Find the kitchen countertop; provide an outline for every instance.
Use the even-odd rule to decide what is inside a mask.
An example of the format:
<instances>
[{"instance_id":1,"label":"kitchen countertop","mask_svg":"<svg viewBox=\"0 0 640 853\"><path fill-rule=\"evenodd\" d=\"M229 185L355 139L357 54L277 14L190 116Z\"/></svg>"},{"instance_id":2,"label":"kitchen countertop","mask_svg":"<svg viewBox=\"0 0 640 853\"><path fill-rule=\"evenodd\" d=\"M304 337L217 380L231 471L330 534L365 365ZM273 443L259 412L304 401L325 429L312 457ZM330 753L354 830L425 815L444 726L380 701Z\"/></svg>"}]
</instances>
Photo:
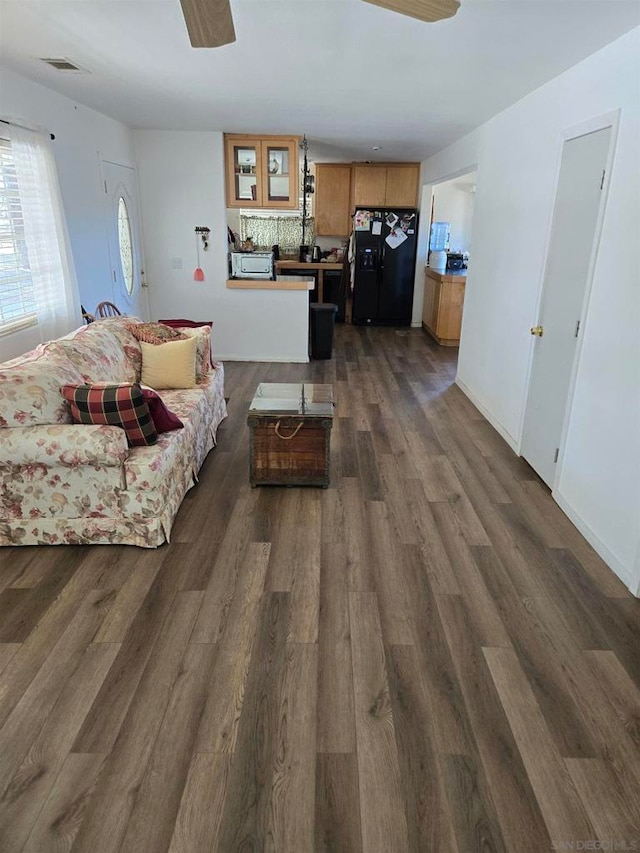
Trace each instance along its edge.
<instances>
[{"instance_id":1,"label":"kitchen countertop","mask_svg":"<svg viewBox=\"0 0 640 853\"><path fill-rule=\"evenodd\" d=\"M309 291L314 289L315 283L313 279L305 280L299 276L277 275L276 280L264 279L229 279L226 283L226 287L232 289L288 290L298 290Z\"/></svg>"},{"instance_id":2,"label":"kitchen countertop","mask_svg":"<svg viewBox=\"0 0 640 853\"><path fill-rule=\"evenodd\" d=\"M280 260L275 263L277 272L284 271L296 271L297 275L304 274L307 270L317 273L318 285L317 297L320 304L324 301L324 272L342 270L344 266L342 262L329 263L315 262L302 262L294 260Z\"/></svg>"},{"instance_id":3,"label":"kitchen countertop","mask_svg":"<svg viewBox=\"0 0 640 853\"><path fill-rule=\"evenodd\" d=\"M454 282L462 279L466 280L468 269L450 270L436 269L428 267L425 267L425 274L441 282Z\"/></svg>"}]
</instances>

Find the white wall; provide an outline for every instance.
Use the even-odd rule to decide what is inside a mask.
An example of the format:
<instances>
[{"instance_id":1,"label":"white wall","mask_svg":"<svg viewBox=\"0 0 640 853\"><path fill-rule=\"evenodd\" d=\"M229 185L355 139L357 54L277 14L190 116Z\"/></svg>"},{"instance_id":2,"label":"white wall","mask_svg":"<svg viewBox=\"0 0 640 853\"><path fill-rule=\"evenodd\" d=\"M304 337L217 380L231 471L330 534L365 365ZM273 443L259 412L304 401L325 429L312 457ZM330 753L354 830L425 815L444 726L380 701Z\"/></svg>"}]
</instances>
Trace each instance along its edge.
<instances>
[{"instance_id":1,"label":"white wall","mask_svg":"<svg viewBox=\"0 0 640 853\"><path fill-rule=\"evenodd\" d=\"M271 361L306 361L307 293L298 291L280 292L230 290L226 288L227 272L227 214L225 202L223 136L220 132L141 131L134 131L140 189L144 247L151 313L154 318L185 317L191 319L214 320L213 353L219 359ZM194 282L193 276L196 260L194 229L197 224L211 228L209 252L199 254L206 281ZM177 262L182 264L182 269L173 269Z\"/></svg>"},{"instance_id":2,"label":"white wall","mask_svg":"<svg viewBox=\"0 0 640 853\"><path fill-rule=\"evenodd\" d=\"M637 593L640 586L640 247L637 230L640 219L640 73L640 31L638 27L497 116L463 139L423 163L423 183L432 184L466 170L470 164L478 163L472 258L467 281L458 381L516 450L520 445L533 342L528 330L536 321L564 130L619 108L621 120L587 322L584 326L580 366L555 498L622 579Z\"/></svg>"},{"instance_id":3,"label":"white wall","mask_svg":"<svg viewBox=\"0 0 640 853\"><path fill-rule=\"evenodd\" d=\"M42 126L56 135L53 144L82 304L91 312L99 302L106 299L113 300L112 280L105 224L105 206L99 160L105 159L126 165L134 165L133 141L130 129L124 125L0 66L0 117L20 120L28 126ZM32 329L0 338L0 361L24 352L39 342L37 330Z\"/></svg>"}]
</instances>

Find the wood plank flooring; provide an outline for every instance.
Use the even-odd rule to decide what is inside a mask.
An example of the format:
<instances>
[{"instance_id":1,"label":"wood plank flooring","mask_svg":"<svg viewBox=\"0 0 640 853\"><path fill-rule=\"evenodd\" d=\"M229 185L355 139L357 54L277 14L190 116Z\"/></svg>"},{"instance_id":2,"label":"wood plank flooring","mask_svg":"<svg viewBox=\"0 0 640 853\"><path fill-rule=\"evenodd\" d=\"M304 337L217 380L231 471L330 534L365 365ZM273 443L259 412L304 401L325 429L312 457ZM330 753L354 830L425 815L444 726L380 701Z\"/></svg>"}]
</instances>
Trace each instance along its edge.
<instances>
[{"instance_id":1,"label":"wood plank flooring","mask_svg":"<svg viewBox=\"0 0 640 853\"><path fill-rule=\"evenodd\" d=\"M337 327L334 359L306 365L227 363L228 419L177 519L170 544L153 551L118 546L0 549L0 853L250 853L536 853L556 849L640 849L640 602L630 595L564 516L534 472L514 454L454 384L456 350L438 348L421 330ZM329 489L249 488L247 407L259 381L332 382L336 399Z\"/></svg>"}]
</instances>

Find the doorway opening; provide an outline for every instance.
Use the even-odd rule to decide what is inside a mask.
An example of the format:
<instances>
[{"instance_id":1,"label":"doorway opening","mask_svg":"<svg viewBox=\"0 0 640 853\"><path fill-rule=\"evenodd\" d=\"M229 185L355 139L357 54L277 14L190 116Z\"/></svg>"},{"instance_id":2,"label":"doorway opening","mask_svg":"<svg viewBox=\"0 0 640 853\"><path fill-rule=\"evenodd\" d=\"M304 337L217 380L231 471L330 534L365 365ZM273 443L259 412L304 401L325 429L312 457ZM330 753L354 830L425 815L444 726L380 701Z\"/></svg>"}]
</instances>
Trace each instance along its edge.
<instances>
[{"instance_id":1,"label":"doorway opening","mask_svg":"<svg viewBox=\"0 0 640 853\"><path fill-rule=\"evenodd\" d=\"M108 161L102 161L101 166L105 192L105 217L108 246L112 275L111 294L104 294L106 298L122 308L124 313L145 317L149 316L148 297L144 277L141 235L140 234L137 176L134 168Z\"/></svg>"},{"instance_id":2,"label":"doorway opening","mask_svg":"<svg viewBox=\"0 0 640 853\"><path fill-rule=\"evenodd\" d=\"M473 219L477 172L473 170L432 186L428 229L427 264L425 270L422 326L438 345L458 348L460 343L467 273L471 256Z\"/></svg>"}]
</instances>

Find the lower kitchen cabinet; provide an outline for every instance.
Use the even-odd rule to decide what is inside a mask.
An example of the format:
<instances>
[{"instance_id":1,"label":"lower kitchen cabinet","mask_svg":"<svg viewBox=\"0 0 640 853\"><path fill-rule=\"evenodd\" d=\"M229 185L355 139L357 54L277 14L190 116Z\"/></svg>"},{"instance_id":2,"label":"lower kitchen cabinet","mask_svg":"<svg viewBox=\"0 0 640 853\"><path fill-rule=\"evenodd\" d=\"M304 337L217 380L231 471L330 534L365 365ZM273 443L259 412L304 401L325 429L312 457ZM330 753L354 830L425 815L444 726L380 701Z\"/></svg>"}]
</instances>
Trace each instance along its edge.
<instances>
[{"instance_id":1,"label":"lower kitchen cabinet","mask_svg":"<svg viewBox=\"0 0 640 853\"><path fill-rule=\"evenodd\" d=\"M441 346L459 346L466 279L466 271L458 272L437 271L427 268L425 272L425 284L422 323L423 327Z\"/></svg>"},{"instance_id":2,"label":"lower kitchen cabinet","mask_svg":"<svg viewBox=\"0 0 640 853\"><path fill-rule=\"evenodd\" d=\"M324 273L324 292L323 299L325 303L332 303L337 305L338 310L335 318L336 322L345 322L346 310L346 284L343 282L344 274L343 270L329 270Z\"/></svg>"}]
</instances>

